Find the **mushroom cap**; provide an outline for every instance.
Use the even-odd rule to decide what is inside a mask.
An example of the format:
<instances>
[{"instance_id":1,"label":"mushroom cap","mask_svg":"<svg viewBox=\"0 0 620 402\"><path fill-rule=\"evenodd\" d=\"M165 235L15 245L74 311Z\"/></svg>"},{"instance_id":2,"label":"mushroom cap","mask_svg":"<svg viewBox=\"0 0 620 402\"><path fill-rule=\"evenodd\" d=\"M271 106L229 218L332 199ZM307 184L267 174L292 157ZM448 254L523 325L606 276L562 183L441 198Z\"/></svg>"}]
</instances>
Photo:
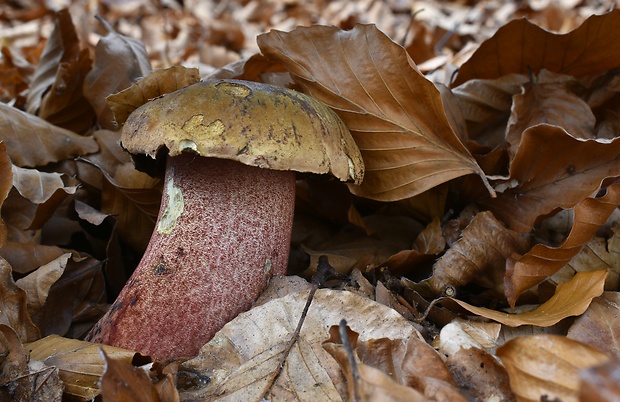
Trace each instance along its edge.
<instances>
[{"instance_id":1,"label":"mushroom cap","mask_svg":"<svg viewBox=\"0 0 620 402\"><path fill-rule=\"evenodd\" d=\"M330 173L343 181L349 181L359 184L363 180L364 169L362 157L358 148L345 124L329 107L306 95L286 88L248 81L232 80L212 80L197 83L159 97L143 105L131 113L124 125L121 137L121 145L133 155L137 168L151 173L156 170L157 160L163 153L173 156L190 151L201 156L235 160L244 164L264 168L321 174Z\"/></svg>"}]
</instances>

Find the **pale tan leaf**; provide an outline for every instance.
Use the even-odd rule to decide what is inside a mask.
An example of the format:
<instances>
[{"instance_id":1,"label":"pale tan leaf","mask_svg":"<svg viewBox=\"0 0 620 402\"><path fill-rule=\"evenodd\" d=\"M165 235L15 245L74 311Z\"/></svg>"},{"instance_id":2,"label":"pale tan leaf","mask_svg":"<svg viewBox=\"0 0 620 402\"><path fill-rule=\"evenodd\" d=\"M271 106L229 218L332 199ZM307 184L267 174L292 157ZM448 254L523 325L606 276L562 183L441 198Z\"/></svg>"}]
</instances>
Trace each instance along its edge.
<instances>
[{"instance_id":1,"label":"pale tan leaf","mask_svg":"<svg viewBox=\"0 0 620 402\"><path fill-rule=\"evenodd\" d=\"M362 153L366 169L364 181L360 187L350 186L355 194L383 201L392 201L411 197L457 177L474 173L480 175L486 185L485 175L451 128L439 92L434 85L423 76L402 47L393 42L373 25L356 25L353 29L346 31L327 26L300 27L288 33L275 31L259 36L257 40L262 52L269 58L282 63L305 92L330 106L345 121Z\"/></svg>"},{"instance_id":2,"label":"pale tan leaf","mask_svg":"<svg viewBox=\"0 0 620 402\"><path fill-rule=\"evenodd\" d=\"M61 337L56 335L51 335L37 341L24 345L30 352L30 359L39 360L49 366L58 367L60 376L65 385L65 397L81 398L86 400L96 397L100 392L98 384L105 367L105 362L99 350L104 350L108 356L127 362L131 362L137 352L114 347Z\"/></svg>"},{"instance_id":3,"label":"pale tan leaf","mask_svg":"<svg viewBox=\"0 0 620 402\"><path fill-rule=\"evenodd\" d=\"M51 162L56 162L79 155L83 155L98 151L98 145L93 138L80 136L72 132L55 126L33 115L21 111L0 102L0 141L4 141L9 156L14 164L21 167L30 167L46 165Z\"/></svg>"},{"instance_id":4,"label":"pale tan leaf","mask_svg":"<svg viewBox=\"0 0 620 402\"><path fill-rule=\"evenodd\" d=\"M348 325L360 334L360 340L377 338L406 339L420 336L410 323L392 309L349 292L321 289L316 292L302 328L300 336L289 355L282 372L271 386L276 374L280 355L293 333L308 296L308 291L293 294L269 302L240 315L228 324L208 343L203 347L197 357L182 364L181 371L185 370L212 378L206 388L183 391L181 398L195 398L206 401L227 398L231 400L258 400L268 391L274 394L303 393L309 400L340 401L346 394L346 388L341 381L341 373L337 363L322 347L322 342L329 337L327 328L338 323L342 317L347 317Z\"/></svg>"},{"instance_id":5,"label":"pale tan leaf","mask_svg":"<svg viewBox=\"0 0 620 402\"><path fill-rule=\"evenodd\" d=\"M593 298L602 295L607 271L594 271L577 273L571 281L558 285L555 294L546 302L533 311L517 314L511 314L485 308L473 306L465 302L451 298L462 307L474 314L491 319L509 326L532 325L545 327L554 325L564 318L583 314L590 304Z\"/></svg>"},{"instance_id":6,"label":"pale tan leaf","mask_svg":"<svg viewBox=\"0 0 620 402\"><path fill-rule=\"evenodd\" d=\"M505 365L509 374L511 387L519 399L523 401L540 401L543 396L552 401L557 398L565 402L574 402L578 400L580 370L589 368L606 362L611 359L602 352L585 344L557 335L534 335L511 340L497 350L497 355Z\"/></svg>"}]
</instances>

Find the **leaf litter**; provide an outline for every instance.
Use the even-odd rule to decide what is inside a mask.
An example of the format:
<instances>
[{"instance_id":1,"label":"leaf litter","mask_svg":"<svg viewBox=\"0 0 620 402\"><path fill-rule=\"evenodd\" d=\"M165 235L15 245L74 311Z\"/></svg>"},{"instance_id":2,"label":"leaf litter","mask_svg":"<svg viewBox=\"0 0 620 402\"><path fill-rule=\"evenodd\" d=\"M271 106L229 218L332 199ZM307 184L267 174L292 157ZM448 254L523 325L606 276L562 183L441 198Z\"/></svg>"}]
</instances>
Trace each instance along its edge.
<instances>
[{"instance_id":1,"label":"leaf litter","mask_svg":"<svg viewBox=\"0 0 620 402\"><path fill-rule=\"evenodd\" d=\"M274 400L516 400L617 398L618 346L616 326L618 311L617 180L620 175L617 146L620 59L614 46L620 13L593 2L482 2L471 4L449 2L331 1L165 2L165 7L140 0L99 5L70 2L69 8L25 0L22 8L0 4L0 201L1 313L0 396L36 400L57 400L64 397L171 401L270 398ZM161 193L161 181L137 171L118 144L119 128L133 109L162 94L210 77L238 78L289 86L325 102L346 122L362 152L368 174L361 187L299 180L288 277L275 279L256 306L232 321L192 359L148 363L133 351L113 352L111 348L79 341L105 311L141 257L152 231ZM309 280L325 255L335 274L317 290L305 315Z\"/></svg>"}]
</instances>

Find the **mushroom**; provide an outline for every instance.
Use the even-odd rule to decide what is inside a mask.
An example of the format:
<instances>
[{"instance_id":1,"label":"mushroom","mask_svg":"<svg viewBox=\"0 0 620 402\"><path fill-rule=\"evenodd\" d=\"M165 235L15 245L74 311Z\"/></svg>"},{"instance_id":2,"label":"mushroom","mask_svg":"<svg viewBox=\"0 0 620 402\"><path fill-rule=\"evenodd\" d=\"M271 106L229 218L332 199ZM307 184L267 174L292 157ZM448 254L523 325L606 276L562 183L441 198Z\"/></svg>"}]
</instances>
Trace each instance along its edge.
<instances>
[{"instance_id":1,"label":"mushroom","mask_svg":"<svg viewBox=\"0 0 620 402\"><path fill-rule=\"evenodd\" d=\"M272 275L286 275L294 206L296 172L333 175L341 180L359 184L363 177L363 164L359 150L342 120L328 107L308 96L285 88L260 83L234 80L217 80L196 83L151 101L135 110L124 123L120 144L131 153L137 168L152 173L162 166L161 159L166 160L162 202L154 231L141 261L114 303L88 335L87 340L136 350L159 359L196 355L202 345L209 341L220 328L240 313L250 308Z\"/></svg>"}]
</instances>

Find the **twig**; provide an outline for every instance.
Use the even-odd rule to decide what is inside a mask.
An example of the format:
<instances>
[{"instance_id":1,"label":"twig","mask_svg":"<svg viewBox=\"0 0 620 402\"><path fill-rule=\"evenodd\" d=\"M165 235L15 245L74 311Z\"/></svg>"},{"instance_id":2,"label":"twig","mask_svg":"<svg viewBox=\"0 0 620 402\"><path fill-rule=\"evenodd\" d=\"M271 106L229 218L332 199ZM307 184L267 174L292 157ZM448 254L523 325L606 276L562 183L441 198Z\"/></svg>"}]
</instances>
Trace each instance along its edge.
<instances>
[{"instance_id":1,"label":"twig","mask_svg":"<svg viewBox=\"0 0 620 402\"><path fill-rule=\"evenodd\" d=\"M353 397L355 402L360 401L361 399L359 391L359 381L360 377L355 358L350 341L347 330L347 323L345 319L342 319L339 323L339 334L344 348L347 355L348 361L351 369L351 373L353 384L353 390L354 394Z\"/></svg>"}]
</instances>

